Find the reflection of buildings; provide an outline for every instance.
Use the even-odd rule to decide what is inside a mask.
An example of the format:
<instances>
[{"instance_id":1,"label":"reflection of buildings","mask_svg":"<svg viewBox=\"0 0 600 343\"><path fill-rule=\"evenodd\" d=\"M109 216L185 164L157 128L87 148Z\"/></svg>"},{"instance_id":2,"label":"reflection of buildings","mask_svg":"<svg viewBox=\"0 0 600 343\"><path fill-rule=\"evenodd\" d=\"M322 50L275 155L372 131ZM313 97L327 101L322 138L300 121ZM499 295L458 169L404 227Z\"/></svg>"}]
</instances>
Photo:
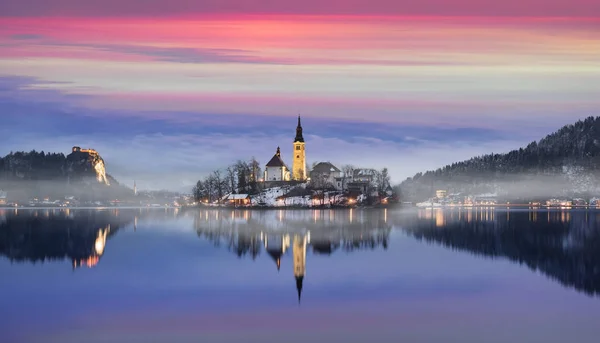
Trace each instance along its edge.
<instances>
[{"instance_id":1,"label":"reflection of buildings","mask_svg":"<svg viewBox=\"0 0 600 343\"><path fill-rule=\"evenodd\" d=\"M290 254L299 302L301 298L307 262L307 250L311 249L314 255L330 255L338 249L348 252L382 248L386 249L391 228L387 221L387 209L379 210L318 210L310 211L304 210L268 211L234 210L227 211L209 210L194 212L194 225L199 236L213 242L215 246L225 246L239 257L250 255L254 260L260 253L262 247L275 262L279 271L285 256ZM293 251L289 254L290 246Z\"/></svg>"},{"instance_id":2,"label":"reflection of buildings","mask_svg":"<svg viewBox=\"0 0 600 343\"><path fill-rule=\"evenodd\" d=\"M265 248L267 252L274 260L277 266L278 271L281 265L281 258L286 252L289 247L290 243L290 239L289 235L283 235L280 237L270 237L266 235L263 235L263 239Z\"/></svg>"},{"instance_id":3,"label":"reflection of buildings","mask_svg":"<svg viewBox=\"0 0 600 343\"><path fill-rule=\"evenodd\" d=\"M494 221L497 215L498 210L492 207L475 207L467 208L458 207L454 208L421 208L417 210L418 218L427 221L436 227L441 228L446 226L448 222L465 220L468 223L486 221ZM508 215L509 211L501 210Z\"/></svg>"}]
</instances>

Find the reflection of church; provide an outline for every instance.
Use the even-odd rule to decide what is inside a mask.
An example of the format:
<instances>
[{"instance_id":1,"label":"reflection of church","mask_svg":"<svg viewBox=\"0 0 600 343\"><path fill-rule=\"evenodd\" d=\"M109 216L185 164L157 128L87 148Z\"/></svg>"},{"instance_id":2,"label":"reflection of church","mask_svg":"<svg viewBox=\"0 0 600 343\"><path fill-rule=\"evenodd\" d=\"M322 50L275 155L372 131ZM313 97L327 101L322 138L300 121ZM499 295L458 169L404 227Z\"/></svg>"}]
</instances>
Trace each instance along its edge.
<instances>
[{"instance_id":1,"label":"reflection of church","mask_svg":"<svg viewBox=\"0 0 600 343\"><path fill-rule=\"evenodd\" d=\"M292 258L292 269L294 274L299 301L303 291L303 284L306 273L306 252L327 257L339 249L349 253L360 250L386 249L391 226L387 221L387 210L379 211L368 211L357 213L353 210L345 211L282 211L254 211L246 210L218 211L206 210L193 213L194 223L198 236L211 242L217 247L225 247L240 258L247 256L255 260L263 251L275 262L277 270L281 269L286 253ZM283 268L286 269L285 262Z\"/></svg>"},{"instance_id":2,"label":"reflection of church","mask_svg":"<svg viewBox=\"0 0 600 343\"><path fill-rule=\"evenodd\" d=\"M306 270L306 254L307 244L310 244L310 232L304 235L294 234L293 237L292 249L293 259L293 269L298 295L298 300L300 303L303 284L303 281ZM281 235L280 237L271 237L261 232L261 236L264 243L265 249L270 256L275 260L278 270L280 270L281 264L281 257L288 251L290 244L290 235L288 234Z\"/></svg>"}]
</instances>

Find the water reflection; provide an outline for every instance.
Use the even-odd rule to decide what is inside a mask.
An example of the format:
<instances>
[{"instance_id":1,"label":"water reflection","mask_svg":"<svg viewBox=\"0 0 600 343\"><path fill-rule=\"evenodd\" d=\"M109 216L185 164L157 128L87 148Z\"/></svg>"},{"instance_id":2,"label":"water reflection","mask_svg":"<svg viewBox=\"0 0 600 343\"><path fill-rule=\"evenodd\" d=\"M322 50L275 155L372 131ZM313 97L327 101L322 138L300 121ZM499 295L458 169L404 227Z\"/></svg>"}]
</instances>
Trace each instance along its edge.
<instances>
[{"instance_id":1,"label":"water reflection","mask_svg":"<svg viewBox=\"0 0 600 343\"><path fill-rule=\"evenodd\" d=\"M127 225L130 220L126 217L110 211L98 211L84 210L76 211L66 210L12 211L0 210L0 255L4 255L12 262L29 262L33 263L60 260L71 260L73 269L85 266L90 268L96 266L105 252L107 240L120 230L122 226Z\"/></svg>"},{"instance_id":2,"label":"water reflection","mask_svg":"<svg viewBox=\"0 0 600 343\"><path fill-rule=\"evenodd\" d=\"M291 253L293 260L292 268L298 294L298 301L301 301L302 287L306 271L306 257L307 249L312 250L313 254L330 255L339 249L348 252L364 249L375 249L381 247L387 250L389 237L392 227L387 221L387 211L366 211L357 216L354 210L318 210L309 212L304 210L270 211L231 210L226 216L220 211L205 210L194 213L194 226L198 236L212 242L216 247L225 246L239 258L247 256L256 259L263 249L274 260L277 270L281 269L282 257L288 253L291 245Z\"/></svg>"},{"instance_id":3,"label":"water reflection","mask_svg":"<svg viewBox=\"0 0 600 343\"><path fill-rule=\"evenodd\" d=\"M591 295L600 295L600 231L597 226L600 221L600 212L584 210L551 211L545 210L499 210L491 208L483 209L419 210L415 219L404 218L402 226L409 235L419 240L437 243L449 248L467 251L476 255L495 258L504 257L516 263L525 265L534 271L540 271L564 285Z\"/></svg>"},{"instance_id":4,"label":"water reflection","mask_svg":"<svg viewBox=\"0 0 600 343\"><path fill-rule=\"evenodd\" d=\"M185 228L220 249L226 249L239 258L254 260L263 254L274 262L273 273L285 269L295 280L299 302L302 295L303 282L315 260L307 261L307 254L330 256L338 251L351 252L363 250L388 249L391 234L394 229L416 239L488 258L502 257L541 272L564 285L590 295L600 294L600 212L587 210L551 211L537 209L529 210L502 210L491 208L455 209L448 210L438 209L400 211L396 210L279 210L275 211L219 210L168 211L156 210L115 210L105 211L83 210L0 210L0 255L6 256L12 262L40 262L60 260L69 260L74 268L98 266L99 260L111 250L106 247L116 234L127 225L140 232L139 223L164 221L166 229L174 221L181 221ZM290 256L292 263L286 266L283 262L285 256ZM425 256L413 256L416 265Z\"/></svg>"}]
</instances>

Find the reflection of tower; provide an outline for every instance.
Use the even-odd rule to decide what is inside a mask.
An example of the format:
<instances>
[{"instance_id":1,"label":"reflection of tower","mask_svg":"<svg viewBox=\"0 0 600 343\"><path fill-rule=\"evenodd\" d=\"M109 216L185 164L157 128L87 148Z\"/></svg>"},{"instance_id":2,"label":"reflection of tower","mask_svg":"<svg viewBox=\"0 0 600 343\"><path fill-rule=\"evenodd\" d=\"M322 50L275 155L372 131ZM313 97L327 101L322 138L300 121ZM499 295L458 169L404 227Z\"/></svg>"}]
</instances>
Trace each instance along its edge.
<instances>
[{"instance_id":1,"label":"reflection of tower","mask_svg":"<svg viewBox=\"0 0 600 343\"><path fill-rule=\"evenodd\" d=\"M305 142L303 136L303 130L301 124L300 116L298 116L298 124L296 130L296 136L294 140L293 147L293 154L292 179L296 181L303 181L307 179L306 170L306 163Z\"/></svg>"},{"instance_id":2,"label":"reflection of tower","mask_svg":"<svg viewBox=\"0 0 600 343\"><path fill-rule=\"evenodd\" d=\"M134 218L134 231L138 231L137 230L138 217L136 215Z\"/></svg>"},{"instance_id":3,"label":"reflection of tower","mask_svg":"<svg viewBox=\"0 0 600 343\"><path fill-rule=\"evenodd\" d=\"M296 284L298 295L298 300L300 304L302 290L303 280L305 274L306 268L306 257L307 237L305 236L301 237L295 234L293 242L293 261L294 275L296 279Z\"/></svg>"}]
</instances>

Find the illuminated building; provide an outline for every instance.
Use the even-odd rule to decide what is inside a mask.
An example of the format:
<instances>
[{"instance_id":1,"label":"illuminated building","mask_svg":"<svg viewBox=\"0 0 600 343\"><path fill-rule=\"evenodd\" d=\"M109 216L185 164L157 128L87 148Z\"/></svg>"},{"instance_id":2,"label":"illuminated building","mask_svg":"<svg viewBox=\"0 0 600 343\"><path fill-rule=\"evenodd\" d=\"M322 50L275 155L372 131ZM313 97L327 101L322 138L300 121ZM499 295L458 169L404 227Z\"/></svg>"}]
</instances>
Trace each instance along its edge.
<instances>
[{"instance_id":1,"label":"illuminated building","mask_svg":"<svg viewBox=\"0 0 600 343\"><path fill-rule=\"evenodd\" d=\"M436 196L438 199L442 199L446 197L447 195L447 191L445 190L436 190Z\"/></svg>"},{"instance_id":2,"label":"illuminated building","mask_svg":"<svg viewBox=\"0 0 600 343\"><path fill-rule=\"evenodd\" d=\"M83 149L79 146L75 146L71 149L73 153L81 153L88 154L91 158L97 177L98 182L105 183L103 184L110 185L106 175L105 165L103 159L99 155L97 151L93 149Z\"/></svg>"},{"instance_id":3,"label":"illuminated building","mask_svg":"<svg viewBox=\"0 0 600 343\"><path fill-rule=\"evenodd\" d=\"M306 161L305 142L303 136L303 129L302 129L300 116L298 116L298 122L296 130L296 136L294 140L293 146L293 150L294 156L292 169L293 173L292 179L298 181L304 181L307 179L306 166Z\"/></svg>"},{"instance_id":4,"label":"illuminated building","mask_svg":"<svg viewBox=\"0 0 600 343\"><path fill-rule=\"evenodd\" d=\"M280 149L278 146L276 153L270 161L266 164L264 180L267 181L289 181L291 176L288 168L282 159Z\"/></svg>"}]
</instances>

